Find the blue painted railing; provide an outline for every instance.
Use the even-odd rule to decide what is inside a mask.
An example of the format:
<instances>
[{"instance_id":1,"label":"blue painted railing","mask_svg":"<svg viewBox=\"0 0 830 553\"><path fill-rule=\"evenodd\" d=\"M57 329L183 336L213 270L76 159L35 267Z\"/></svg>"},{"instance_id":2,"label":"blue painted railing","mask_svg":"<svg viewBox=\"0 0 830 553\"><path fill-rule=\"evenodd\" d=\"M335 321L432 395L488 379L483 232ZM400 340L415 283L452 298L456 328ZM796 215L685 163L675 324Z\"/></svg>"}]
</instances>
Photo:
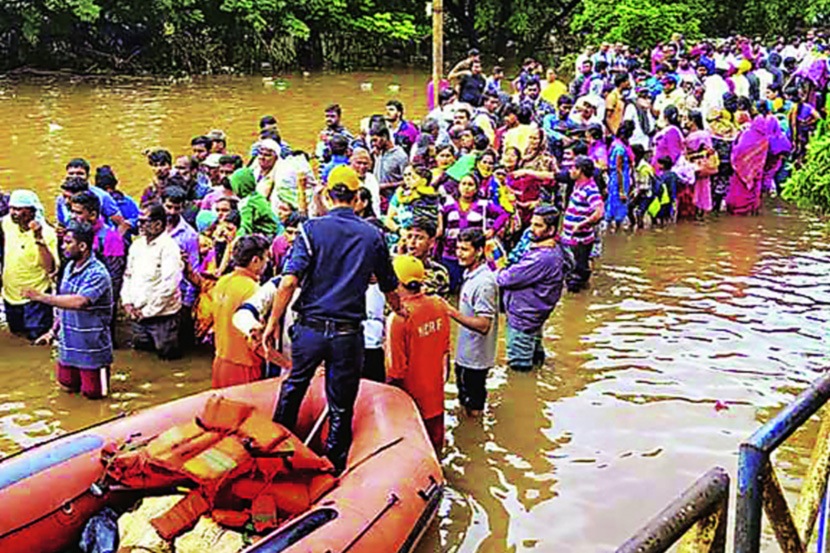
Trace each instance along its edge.
<instances>
[{"instance_id":1,"label":"blue painted railing","mask_svg":"<svg viewBox=\"0 0 830 553\"><path fill-rule=\"evenodd\" d=\"M830 553L830 490L827 485L830 472L830 413L824 413L807 475L803 480L797 505L791 512L770 460L771 454L825 405L830 398L830 373L814 383L767 423L741 444L739 452L734 542L733 553L759 553L763 512L767 515L780 548L785 553L806 553L817 524L816 541L818 553ZM716 467L708 472L618 549L618 553L662 553L679 541L682 551L721 553L726 550L725 530L727 522L729 477L722 468Z\"/></svg>"},{"instance_id":2,"label":"blue painted railing","mask_svg":"<svg viewBox=\"0 0 830 553\"><path fill-rule=\"evenodd\" d=\"M760 548L762 513L766 513L781 548L785 553L806 551L808 546L827 486L828 470L830 466L830 417L824 416L816 445L813 450L810 468L802 486L798 502L794 514L790 511L770 460L771 454L791 435L815 414L830 398L830 375L826 375L813 384L740 446L738 469L735 535L735 553L757 553ZM822 531L826 529L823 515L819 527ZM826 543L822 535L821 546Z\"/></svg>"}]
</instances>

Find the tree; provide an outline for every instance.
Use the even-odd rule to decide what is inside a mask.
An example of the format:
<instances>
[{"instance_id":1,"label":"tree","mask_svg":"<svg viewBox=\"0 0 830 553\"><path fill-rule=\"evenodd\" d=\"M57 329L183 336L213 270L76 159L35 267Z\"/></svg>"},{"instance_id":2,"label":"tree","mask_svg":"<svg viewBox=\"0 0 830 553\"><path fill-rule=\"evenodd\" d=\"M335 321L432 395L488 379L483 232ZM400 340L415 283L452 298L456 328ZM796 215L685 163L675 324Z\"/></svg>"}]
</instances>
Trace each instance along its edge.
<instances>
[{"instance_id":1,"label":"tree","mask_svg":"<svg viewBox=\"0 0 830 553\"><path fill-rule=\"evenodd\" d=\"M571 25L571 31L584 33L588 42L620 42L651 49L659 42L666 40L672 33L678 32L689 38L697 38L701 36L701 22L695 10L684 2L668 3L657 3L650 0L624 0L617 2L601 0L583 0L581 11L574 19Z\"/></svg>"},{"instance_id":2,"label":"tree","mask_svg":"<svg viewBox=\"0 0 830 553\"><path fill-rule=\"evenodd\" d=\"M222 66L253 68L266 61L278 66L294 66L304 55L306 64L318 66L325 61L344 59L351 56L377 62L389 48L408 48L414 39L428 33L424 5L407 0L400 0L379 4L373 0L7 0L0 5L0 58L10 65L25 63L46 67L107 68L134 70L145 68L156 71L211 72Z\"/></svg>"}]
</instances>

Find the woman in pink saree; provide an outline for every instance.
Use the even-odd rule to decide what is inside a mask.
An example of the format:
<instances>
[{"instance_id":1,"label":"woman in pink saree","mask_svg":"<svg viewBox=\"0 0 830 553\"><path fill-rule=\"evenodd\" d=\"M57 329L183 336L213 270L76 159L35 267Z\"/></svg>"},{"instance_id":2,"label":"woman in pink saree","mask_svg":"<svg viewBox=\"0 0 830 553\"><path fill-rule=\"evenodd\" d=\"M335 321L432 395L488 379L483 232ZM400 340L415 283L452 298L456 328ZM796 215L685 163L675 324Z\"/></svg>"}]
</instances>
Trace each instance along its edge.
<instances>
[{"instance_id":1,"label":"woman in pink saree","mask_svg":"<svg viewBox=\"0 0 830 553\"><path fill-rule=\"evenodd\" d=\"M711 132L704 129L702 114L698 111L692 111L688 113L687 126L689 133L686 139L686 158L696 166L693 201L696 209L696 215L699 219L706 213L712 211L713 204L712 200L710 176L717 172L717 164L713 167L709 167L707 163L714 151Z\"/></svg>"},{"instance_id":2,"label":"woman in pink saree","mask_svg":"<svg viewBox=\"0 0 830 553\"><path fill-rule=\"evenodd\" d=\"M763 116L758 116L752 122L749 127L741 132L732 150L731 159L734 171L730 181L729 189L725 200L729 213L740 215L758 214L761 206L761 194L767 157L770 150L770 127L768 119Z\"/></svg>"}]
</instances>

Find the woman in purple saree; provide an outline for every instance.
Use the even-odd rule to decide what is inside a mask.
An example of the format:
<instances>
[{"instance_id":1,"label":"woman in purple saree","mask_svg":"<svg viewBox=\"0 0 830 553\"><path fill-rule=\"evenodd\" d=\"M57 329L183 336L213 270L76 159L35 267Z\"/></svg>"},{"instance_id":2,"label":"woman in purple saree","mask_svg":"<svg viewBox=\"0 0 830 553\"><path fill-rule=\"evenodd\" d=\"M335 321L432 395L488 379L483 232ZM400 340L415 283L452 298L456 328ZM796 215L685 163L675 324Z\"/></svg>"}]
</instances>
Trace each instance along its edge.
<instances>
[{"instance_id":1,"label":"woman in purple saree","mask_svg":"<svg viewBox=\"0 0 830 553\"><path fill-rule=\"evenodd\" d=\"M654 150L652 158L652 164L658 177L663 173L657 162L661 157L668 156L674 164L683 153L685 144L683 134L680 128L679 113L675 106L669 105L664 111L664 115L668 125L654 136Z\"/></svg>"},{"instance_id":2,"label":"woman in purple saree","mask_svg":"<svg viewBox=\"0 0 830 553\"><path fill-rule=\"evenodd\" d=\"M761 203L761 195L766 162L770 149L771 131L769 121L765 116L758 116L751 122L750 126L741 132L732 150L731 159L734 171L730 181L729 189L726 198L726 205L730 213L740 215L756 214L760 211Z\"/></svg>"}]
</instances>

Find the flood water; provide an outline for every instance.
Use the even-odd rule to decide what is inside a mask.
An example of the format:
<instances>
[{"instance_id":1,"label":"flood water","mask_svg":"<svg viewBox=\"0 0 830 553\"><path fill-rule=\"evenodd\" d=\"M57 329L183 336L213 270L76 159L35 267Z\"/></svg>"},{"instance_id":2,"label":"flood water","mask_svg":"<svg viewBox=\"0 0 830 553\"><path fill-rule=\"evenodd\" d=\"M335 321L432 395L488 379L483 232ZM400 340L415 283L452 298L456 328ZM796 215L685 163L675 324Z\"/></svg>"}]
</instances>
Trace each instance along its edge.
<instances>
[{"instance_id":1,"label":"flood water","mask_svg":"<svg viewBox=\"0 0 830 553\"><path fill-rule=\"evenodd\" d=\"M714 218L705 224L686 223L670 229L607 237L604 256L588 293L565 296L544 332L550 357L543 371L518 375L498 367L491 376L489 406L482 422L458 414L453 384L447 386L448 440L443 466L450 485L439 520L419 552L497 553L531 551L595 552L612 550L698 476L718 464L736 476L737 445L817 377L827 365L830 330L830 242L826 225L810 215L771 201L760 218ZM356 128L359 117L382 111L386 98L399 97L416 118L424 114L423 75L403 73L289 77L287 90L279 91L256 78L225 78L178 84L149 81L0 83L0 186L37 188L50 211L65 162L74 155L114 167L125 190L137 195L151 176L140 151L162 145L174 152L186 152L192 136L218 127L228 132L231 151L247 152L260 116L270 112L279 119L284 138L294 147L311 149L328 102L341 103L348 128ZM95 403L61 393L53 382L51 355L0 333L0 370L5 383L0 394L0 456L92 422L209 388L210 354L166 364L152 356L118 350L110 399ZM780 477L792 501L809 461L809 451L818 427L815 419L789 440L775 458Z\"/></svg>"}]
</instances>

